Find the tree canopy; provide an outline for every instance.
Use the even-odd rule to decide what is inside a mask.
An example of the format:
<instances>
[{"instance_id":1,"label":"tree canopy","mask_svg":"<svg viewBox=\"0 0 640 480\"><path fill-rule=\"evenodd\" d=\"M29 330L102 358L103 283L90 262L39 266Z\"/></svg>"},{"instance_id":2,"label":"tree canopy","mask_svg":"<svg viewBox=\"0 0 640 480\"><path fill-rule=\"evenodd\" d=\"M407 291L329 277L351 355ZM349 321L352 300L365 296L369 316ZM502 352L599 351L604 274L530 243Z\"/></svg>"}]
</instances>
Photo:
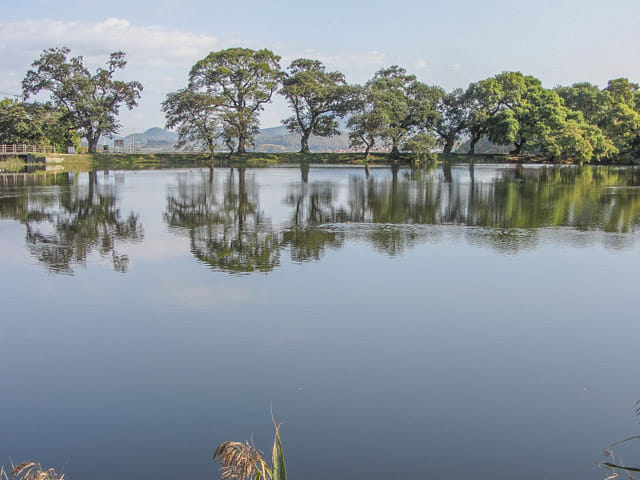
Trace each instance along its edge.
<instances>
[{"instance_id":1,"label":"tree canopy","mask_svg":"<svg viewBox=\"0 0 640 480\"><path fill-rule=\"evenodd\" d=\"M220 117L219 117L215 100L211 95L186 87L180 90L168 94L166 99L161 106L166 118L166 127L170 129L177 128L178 140L175 146L181 148L189 146L199 150L203 146L213 155L217 145L217 140L223 134Z\"/></svg>"},{"instance_id":2,"label":"tree canopy","mask_svg":"<svg viewBox=\"0 0 640 480\"><path fill-rule=\"evenodd\" d=\"M25 102L9 99L2 99L0 103L0 144L34 144L55 146L59 151L63 151L68 146L79 146L80 141L74 128L70 123L64 112L49 103Z\"/></svg>"},{"instance_id":3,"label":"tree canopy","mask_svg":"<svg viewBox=\"0 0 640 480\"><path fill-rule=\"evenodd\" d=\"M283 124L292 132L301 134L301 146L300 153L309 153L309 139L311 135L328 137L339 133L338 124L335 118L345 116L351 108L350 102L355 96L356 90L348 85L343 74L339 72L327 72L325 66L318 60L300 58L290 63L289 72L283 79L283 86L280 92L287 100L295 115L283 120Z\"/></svg>"},{"instance_id":4,"label":"tree canopy","mask_svg":"<svg viewBox=\"0 0 640 480\"><path fill-rule=\"evenodd\" d=\"M117 120L120 107L124 105L130 109L135 107L143 89L142 85L136 81L125 82L112 79L115 72L124 68L126 64L124 52L112 52L106 64L107 68L98 68L93 75L83 64L83 57L69 57L70 49L63 47L57 48L45 49L38 60L32 64L32 69L28 71L22 83L24 97L28 98L44 90L50 92L51 100L54 106L64 111L66 119L77 129L79 134L87 139L90 152L95 152L101 135L111 135L117 133L120 126Z\"/></svg>"},{"instance_id":5,"label":"tree canopy","mask_svg":"<svg viewBox=\"0 0 640 480\"><path fill-rule=\"evenodd\" d=\"M349 85L343 73L328 70L321 61L307 58L293 59L286 72L280 70L280 57L267 49L231 48L210 53L191 68L187 86L168 95L162 105L167 128L176 129L179 137L176 147L205 149L212 153L223 143L231 152L244 153L254 145L259 129L259 114L277 91L284 96L292 113L282 121L289 131L300 135L300 153L308 153L311 136L329 137L340 133L339 119L345 118L351 148L363 149L366 157L372 149L382 144L397 158L401 151L419 151L421 156L441 147L443 153L450 153L462 142L467 142L469 153L474 153L478 142L511 154L536 153L554 160L601 161L636 161L640 156L640 85L623 78L611 79L604 89L586 82L546 89L535 76L507 71L447 92L441 87L427 85L398 65L380 69L363 85ZM130 109L136 106L142 90L141 83L113 80L114 74L126 66L123 52L112 52L106 66L92 73L84 66L82 57L71 57L68 47L45 49L22 80L25 99L42 91L50 92L50 101L45 103L4 100L0 103L0 142L34 142L61 145L77 142L74 133L88 139L90 151L95 151L101 135L117 133L119 108L124 105Z\"/></svg>"},{"instance_id":6,"label":"tree canopy","mask_svg":"<svg viewBox=\"0 0 640 480\"><path fill-rule=\"evenodd\" d=\"M252 145L259 126L258 114L276 91L283 75L279 63L280 57L266 49L256 51L243 48L231 48L222 51L212 52L193 66L189 75L189 89L209 96L207 103L215 104L222 127L225 142L239 153L245 153L247 147Z\"/></svg>"},{"instance_id":7,"label":"tree canopy","mask_svg":"<svg viewBox=\"0 0 640 480\"><path fill-rule=\"evenodd\" d=\"M384 126L380 136L391 145L391 155L398 156L401 141L412 132L430 128L439 116L436 106L442 94L442 90L437 87L431 87L418 81L414 75L409 75L404 68L392 66L378 71L366 85L368 101L376 115L383 119Z\"/></svg>"}]
</instances>

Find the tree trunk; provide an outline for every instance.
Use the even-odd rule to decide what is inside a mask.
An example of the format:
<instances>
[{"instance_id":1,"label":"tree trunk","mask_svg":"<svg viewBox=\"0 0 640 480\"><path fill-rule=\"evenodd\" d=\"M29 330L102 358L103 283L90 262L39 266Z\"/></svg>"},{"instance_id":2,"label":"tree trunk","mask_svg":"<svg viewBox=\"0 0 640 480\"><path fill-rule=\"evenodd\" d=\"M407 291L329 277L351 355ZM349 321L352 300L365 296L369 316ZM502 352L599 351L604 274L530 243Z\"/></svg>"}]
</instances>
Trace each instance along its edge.
<instances>
[{"instance_id":1,"label":"tree trunk","mask_svg":"<svg viewBox=\"0 0 640 480\"><path fill-rule=\"evenodd\" d=\"M368 144L365 150L365 159L369 159L370 155L370 152L371 146L369 145Z\"/></svg>"},{"instance_id":2,"label":"tree trunk","mask_svg":"<svg viewBox=\"0 0 640 480\"><path fill-rule=\"evenodd\" d=\"M236 150L238 154L242 154L246 153L246 148L245 143L246 145L246 140L244 136L240 136L239 138L238 136L238 141L237 150Z\"/></svg>"},{"instance_id":3,"label":"tree trunk","mask_svg":"<svg viewBox=\"0 0 640 480\"><path fill-rule=\"evenodd\" d=\"M304 153L305 154L310 152L309 145L309 140L311 132L312 131L308 130L303 132L301 139L301 148L300 153Z\"/></svg>"},{"instance_id":4,"label":"tree trunk","mask_svg":"<svg viewBox=\"0 0 640 480\"><path fill-rule=\"evenodd\" d=\"M511 155L520 155L522 152L522 147L524 143L524 141L520 141L522 142L514 142L514 146L515 148L511 151L508 153Z\"/></svg>"},{"instance_id":5,"label":"tree trunk","mask_svg":"<svg viewBox=\"0 0 640 480\"><path fill-rule=\"evenodd\" d=\"M446 154L450 154L453 148L455 142L456 134L455 132L451 132L445 136L445 144L443 149L443 153Z\"/></svg>"},{"instance_id":6,"label":"tree trunk","mask_svg":"<svg viewBox=\"0 0 640 480\"><path fill-rule=\"evenodd\" d=\"M100 134L99 134L92 136L88 136L87 140L88 142L88 152L91 153L97 153L98 142L99 140Z\"/></svg>"},{"instance_id":7,"label":"tree trunk","mask_svg":"<svg viewBox=\"0 0 640 480\"><path fill-rule=\"evenodd\" d=\"M476 135L472 134L470 139L470 143L469 154L474 154L475 152L475 146L480 139L482 135Z\"/></svg>"}]
</instances>

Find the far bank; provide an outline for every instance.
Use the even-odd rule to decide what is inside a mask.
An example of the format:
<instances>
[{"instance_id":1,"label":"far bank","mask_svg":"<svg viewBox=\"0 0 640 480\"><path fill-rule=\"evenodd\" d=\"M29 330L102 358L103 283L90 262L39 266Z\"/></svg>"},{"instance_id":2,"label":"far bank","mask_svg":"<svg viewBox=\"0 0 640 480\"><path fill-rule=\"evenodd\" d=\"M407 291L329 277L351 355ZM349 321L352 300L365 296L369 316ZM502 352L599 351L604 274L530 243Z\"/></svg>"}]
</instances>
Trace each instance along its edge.
<instances>
[{"instance_id":1,"label":"far bank","mask_svg":"<svg viewBox=\"0 0 640 480\"><path fill-rule=\"evenodd\" d=\"M531 164L559 164L545 157L534 155L478 154L431 154L426 158L417 158L407 154L393 156L389 153L371 153L367 159L362 153L276 153L250 152L243 154L216 153L212 156L204 153L149 153L133 154L87 153L71 155L58 155L56 167L68 171L111 170L117 169L134 170L148 169L231 166L264 167L282 165L311 164L344 165L407 165L412 164L421 165L441 163L508 163ZM10 165L0 165L0 169L8 171L6 167L16 168L15 161ZM561 162L561 164L578 164L570 160Z\"/></svg>"}]
</instances>

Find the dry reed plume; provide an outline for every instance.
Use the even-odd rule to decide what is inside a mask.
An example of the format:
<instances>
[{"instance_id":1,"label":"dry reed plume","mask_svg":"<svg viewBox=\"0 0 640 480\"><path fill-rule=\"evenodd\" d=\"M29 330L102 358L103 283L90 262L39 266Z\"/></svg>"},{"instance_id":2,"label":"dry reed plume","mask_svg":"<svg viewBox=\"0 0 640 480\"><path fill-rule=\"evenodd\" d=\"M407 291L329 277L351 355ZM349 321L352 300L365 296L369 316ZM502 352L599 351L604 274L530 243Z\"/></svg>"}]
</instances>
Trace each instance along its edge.
<instances>
[{"instance_id":1,"label":"dry reed plume","mask_svg":"<svg viewBox=\"0 0 640 480\"><path fill-rule=\"evenodd\" d=\"M262 467L265 462L261 455L261 452L247 442L244 443L228 441L219 445L214 452L213 458L219 460L221 464L221 478L224 480L240 480L258 478L256 475L261 473Z\"/></svg>"},{"instance_id":2,"label":"dry reed plume","mask_svg":"<svg viewBox=\"0 0 640 480\"><path fill-rule=\"evenodd\" d=\"M16 466L12 465L11 475L16 480L64 480L65 477L63 473L57 473L54 468L44 469L39 463L31 462L24 462ZM0 480L9 480L9 479L3 467L0 467Z\"/></svg>"},{"instance_id":3,"label":"dry reed plume","mask_svg":"<svg viewBox=\"0 0 640 480\"><path fill-rule=\"evenodd\" d=\"M272 465L270 466L264 459L261 452L248 442L236 442L230 441L224 442L217 447L212 458L221 462L221 480L286 480L286 470L282 445L279 433L279 426L274 419L275 435L272 456Z\"/></svg>"}]
</instances>

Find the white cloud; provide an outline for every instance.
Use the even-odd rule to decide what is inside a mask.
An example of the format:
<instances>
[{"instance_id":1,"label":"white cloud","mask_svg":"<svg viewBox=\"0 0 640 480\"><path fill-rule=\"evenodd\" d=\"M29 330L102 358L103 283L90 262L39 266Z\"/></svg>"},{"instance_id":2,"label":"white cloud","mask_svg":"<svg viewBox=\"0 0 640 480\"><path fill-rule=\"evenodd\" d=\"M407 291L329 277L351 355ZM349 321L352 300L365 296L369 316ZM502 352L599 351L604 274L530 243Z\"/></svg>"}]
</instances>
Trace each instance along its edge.
<instances>
[{"instance_id":1,"label":"white cloud","mask_svg":"<svg viewBox=\"0 0 640 480\"><path fill-rule=\"evenodd\" d=\"M168 67L189 66L212 50L221 48L222 42L215 36L190 33L159 26L138 26L125 19L109 18L100 22L75 22L55 20L32 20L0 24L0 49L4 57L28 56L31 61L38 57L42 49L57 46L68 46L74 55L83 55L87 63L97 65L105 63L108 53L118 50L125 51L130 64L147 67Z\"/></svg>"},{"instance_id":2,"label":"white cloud","mask_svg":"<svg viewBox=\"0 0 640 480\"><path fill-rule=\"evenodd\" d=\"M120 18L109 18L103 21L89 22L78 22L47 19L41 20L30 20L0 24L0 56L3 60L4 75L0 79L0 91L20 92L22 79L33 61L39 57L43 49L64 46L70 47L72 56L83 56L86 65L92 69L105 64L111 52L121 50L127 54L127 67L116 75L120 80L140 80L145 88L139 107L132 113L122 109L120 118L124 124L124 131L143 129L164 124L164 120L160 110L160 104L168 92L180 88L185 84L189 70L193 64L211 51L229 47L233 41L229 39L224 41L214 36L187 32L156 25L144 26L132 24L129 20ZM144 119L140 120L134 113L144 114Z\"/></svg>"},{"instance_id":3,"label":"white cloud","mask_svg":"<svg viewBox=\"0 0 640 480\"><path fill-rule=\"evenodd\" d=\"M194 33L158 25L138 25L124 18L111 17L101 21L83 22L48 19L0 23L0 56L3 60L3 74L0 78L0 91L20 93L22 79L33 61L39 57L43 49L64 46L70 47L72 56L84 56L85 64L91 69L104 65L111 52L120 50L126 53L127 67L123 72L118 72L117 78L124 80L138 80L143 84L144 90L139 106L132 112L121 108L120 119L123 124L122 132L136 131L164 124L164 118L159 107L168 92L179 89L186 84L188 73L194 63L213 51L240 45L250 48L265 48L263 44L258 45L254 39L219 38L211 35ZM378 50L362 51L344 50L339 53L321 50L307 49L285 42L266 46L282 56L282 67L287 67L291 60L304 56L320 60L330 69L344 72L349 82L358 83L365 82L387 62L398 63L389 59L386 53ZM277 126L289 113L285 102L275 98L274 104L267 107L261 116L262 126ZM165 2L162 8L168 8L169 3Z\"/></svg>"},{"instance_id":4,"label":"white cloud","mask_svg":"<svg viewBox=\"0 0 640 480\"><path fill-rule=\"evenodd\" d=\"M414 67L418 69L426 69L428 68L428 64L426 60L422 59L420 59L415 62L414 63Z\"/></svg>"}]
</instances>

